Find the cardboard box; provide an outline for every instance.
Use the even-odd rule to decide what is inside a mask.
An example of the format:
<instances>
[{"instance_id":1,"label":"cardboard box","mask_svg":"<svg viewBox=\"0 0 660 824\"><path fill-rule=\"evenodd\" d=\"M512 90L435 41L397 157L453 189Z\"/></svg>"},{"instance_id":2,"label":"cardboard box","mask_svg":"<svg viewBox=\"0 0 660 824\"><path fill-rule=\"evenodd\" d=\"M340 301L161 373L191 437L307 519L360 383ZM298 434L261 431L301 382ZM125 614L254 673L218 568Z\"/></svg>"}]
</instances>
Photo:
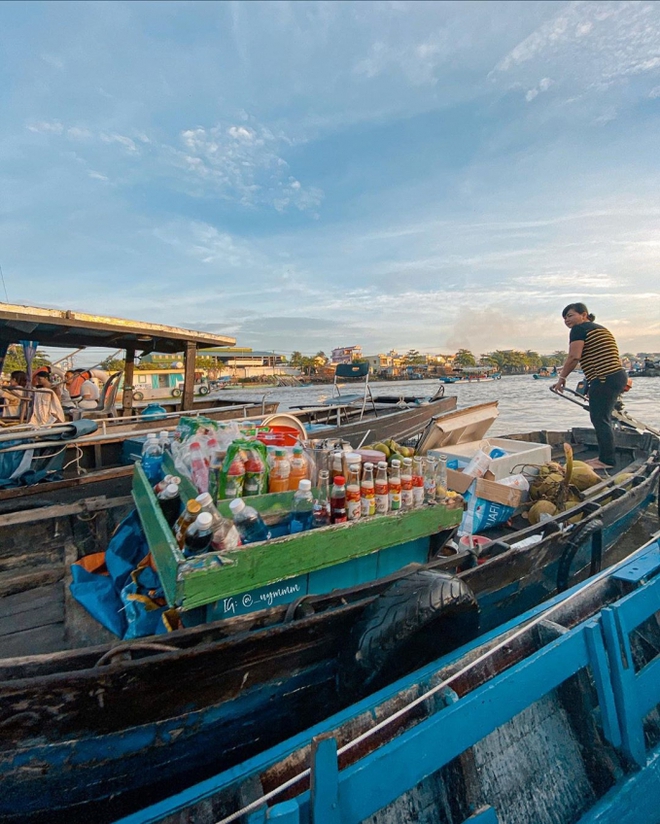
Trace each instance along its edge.
<instances>
[{"instance_id":1,"label":"cardboard box","mask_svg":"<svg viewBox=\"0 0 660 824\"><path fill-rule=\"evenodd\" d=\"M488 471L483 478L476 479L472 476L458 470L447 469L447 480L449 489L464 495L475 479L477 481L474 491L477 497L497 503L516 508L522 503L522 490L497 483L492 473Z\"/></svg>"}]
</instances>

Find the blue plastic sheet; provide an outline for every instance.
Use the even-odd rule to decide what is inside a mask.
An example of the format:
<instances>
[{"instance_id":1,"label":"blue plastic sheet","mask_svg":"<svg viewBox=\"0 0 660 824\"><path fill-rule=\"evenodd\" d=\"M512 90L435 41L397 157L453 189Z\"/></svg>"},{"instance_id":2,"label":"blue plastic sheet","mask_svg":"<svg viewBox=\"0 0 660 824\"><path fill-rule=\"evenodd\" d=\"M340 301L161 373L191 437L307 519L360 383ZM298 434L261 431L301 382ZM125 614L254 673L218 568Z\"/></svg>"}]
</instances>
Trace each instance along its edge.
<instances>
[{"instance_id":1,"label":"blue plastic sheet","mask_svg":"<svg viewBox=\"0 0 660 824\"><path fill-rule=\"evenodd\" d=\"M157 574L149 565L139 566L150 552L136 510L121 522L111 540L105 555L105 565L109 574L91 573L76 563L72 567L73 581L70 588L74 598L82 604L95 619L120 638L129 639L167 632L162 616L167 607L164 603L164 594Z\"/></svg>"},{"instance_id":2,"label":"blue plastic sheet","mask_svg":"<svg viewBox=\"0 0 660 824\"><path fill-rule=\"evenodd\" d=\"M72 574L73 580L70 586L71 595L88 610L90 614L105 627L120 638L124 638L127 628L127 623L123 610L123 603L113 581L110 576L90 572L75 563L72 567Z\"/></svg>"}]
</instances>

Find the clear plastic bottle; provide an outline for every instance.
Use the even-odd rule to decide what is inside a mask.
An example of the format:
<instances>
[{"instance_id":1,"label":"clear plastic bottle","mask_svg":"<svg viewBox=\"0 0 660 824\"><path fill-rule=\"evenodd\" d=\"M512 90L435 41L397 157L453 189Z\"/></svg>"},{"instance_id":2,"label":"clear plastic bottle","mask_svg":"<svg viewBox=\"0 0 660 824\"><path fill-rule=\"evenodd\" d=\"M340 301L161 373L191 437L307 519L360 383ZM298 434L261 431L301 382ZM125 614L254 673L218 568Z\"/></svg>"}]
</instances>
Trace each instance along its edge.
<instances>
[{"instance_id":1,"label":"clear plastic bottle","mask_svg":"<svg viewBox=\"0 0 660 824\"><path fill-rule=\"evenodd\" d=\"M298 490L300 481L307 477L307 464L303 452L303 448L300 444L296 444L293 448L292 455L290 462L289 487L288 485L289 490Z\"/></svg>"},{"instance_id":2,"label":"clear plastic bottle","mask_svg":"<svg viewBox=\"0 0 660 824\"><path fill-rule=\"evenodd\" d=\"M402 483L400 473L401 461L394 459L391 463L389 470L389 476L388 480L389 486L389 509L393 512L400 511L402 507Z\"/></svg>"},{"instance_id":3,"label":"clear plastic bottle","mask_svg":"<svg viewBox=\"0 0 660 824\"><path fill-rule=\"evenodd\" d=\"M334 479L330 497L331 515L331 521L333 524L347 521L346 500L346 495L345 478L341 475L337 475Z\"/></svg>"},{"instance_id":4,"label":"clear plastic bottle","mask_svg":"<svg viewBox=\"0 0 660 824\"><path fill-rule=\"evenodd\" d=\"M167 430L163 430L159 432L158 439L161 446L164 452L170 449L171 442L170 439L170 434Z\"/></svg>"},{"instance_id":5,"label":"clear plastic bottle","mask_svg":"<svg viewBox=\"0 0 660 824\"><path fill-rule=\"evenodd\" d=\"M270 532L259 513L251 506L247 505L243 499L238 498L234 500L229 504L235 526L241 538L243 544L255 543L268 540L271 536Z\"/></svg>"},{"instance_id":6,"label":"clear plastic bottle","mask_svg":"<svg viewBox=\"0 0 660 824\"><path fill-rule=\"evenodd\" d=\"M419 456L415 456L412 460L412 476L413 508L417 509L423 506L424 500L424 462L423 458Z\"/></svg>"},{"instance_id":7,"label":"clear plastic bottle","mask_svg":"<svg viewBox=\"0 0 660 824\"><path fill-rule=\"evenodd\" d=\"M360 520L361 512L360 464L352 464L349 467L346 488L346 500L347 518L349 521Z\"/></svg>"},{"instance_id":8,"label":"clear plastic bottle","mask_svg":"<svg viewBox=\"0 0 660 824\"><path fill-rule=\"evenodd\" d=\"M291 525L290 532L293 534L311 529L313 524L314 508L314 501L311 489L311 481L307 479L300 479L298 489L294 494L291 517Z\"/></svg>"},{"instance_id":9,"label":"clear plastic bottle","mask_svg":"<svg viewBox=\"0 0 660 824\"><path fill-rule=\"evenodd\" d=\"M365 461L361 483L361 517L367 517L375 515L376 510L375 495L375 489L373 473L373 464Z\"/></svg>"},{"instance_id":10,"label":"clear plastic bottle","mask_svg":"<svg viewBox=\"0 0 660 824\"><path fill-rule=\"evenodd\" d=\"M377 463L377 470L374 484L375 488L375 502L376 514L381 515L387 514L389 507L389 487L387 469L387 464L384 460Z\"/></svg>"},{"instance_id":11,"label":"clear plastic bottle","mask_svg":"<svg viewBox=\"0 0 660 824\"><path fill-rule=\"evenodd\" d=\"M181 512L181 501L178 484L169 484L157 497L160 506L164 516L170 528L173 528Z\"/></svg>"},{"instance_id":12,"label":"clear plastic bottle","mask_svg":"<svg viewBox=\"0 0 660 824\"><path fill-rule=\"evenodd\" d=\"M209 483L209 468L205 458L204 452L199 441L191 441L189 448L189 455L191 475L192 482L200 493L208 491Z\"/></svg>"},{"instance_id":13,"label":"clear plastic bottle","mask_svg":"<svg viewBox=\"0 0 660 824\"><path fill-rule=\"evenodd\" d=\"M203 493L197 496L196 501L200 504L202 511L207 512L212 515L212 527L213 533L212 544L212 548L221 551L234 549L240 546L241 541L240 536L231 519L223 517L217 509L211 497L210 493Z\"/></svg>"},{"instance_id":14,"label":"clear plastic bottle","mask_svg":"<svg viewBox=\"0 0 660 824\"><path fill-rule=\"evenodd\" d=\"M153 485L157 483L162 476L163 448L159 442L156 433L149 433L143 446L141 456L142 467L148 480Z\"/></svg>"},{"instance_id":15,"label":"clear plastic bottle","mask_svg":"<svg viewBox=\"0 0 660 824\"><path fill-rule=\"evenodd\" d=\"M446 455L440 455L437 460L436 473L436 499L440 501L444 500L447 496L447 459Z\"/></svg>"},{"instance_id":16,"label":"clear plastic bottle","mask_svg":"<svg viewBox=\"0 0 660 824\"><path fill-rule=\"evenodd\" d=\"M227 475L225 485L225 498L230 499L240 498L243 494L245 478L245 464L241 457L240 452L237 452L232 461L227 471Z\"/></svg>"},{"instance_id":17,"label":"clear plastic bottle","mask_svg":"<svg viewBox=\"0 0 660 824\"><path fill-rule=\"evenodd\" d=\"M177 520L174 527L174 532L175 538L180 549L184 548L185 536L188 530L202 510L201 504L195 499L188 500L188 502L184 511Z\"/></svg>"},{"instance_id":18,"label":"clear plastic bottle","mask_svg":"<svg viewBox=\"0 0 660 824\"><path fill-rule=\"evenodd\" d=\"M210 548L212 539L212 517L210 513L205 512L201 512L187 531L185 536L183 552L185 557L190 557L205 552Z\"/></svg>"},{"instance_id":19,"label":"clear plastic bottle","mask_svg":"<svg viewBox=\"0 0 660 824\"><path fill-rule=\"evenodd\" d=\"M287 491L289 487L290 465L286 451L278 448L275 452L275 458L269 481L269 493L283 492Z\"/></svg>"},{"instance_id":20,"label":"clear plastic bottle","mask_svg":"<svg viewBox=\"0 0 660 824\"><path fill-rule=\"evenodd\" d=\"M426 503L435 503L436 499L436 462L434 458L428 456L426 464L426 467L424 475L424 499Z\"/></svg>"},{"instance_id":21,"label":"clear plastic bottle","mask_svg":"<svg viewBox=\"0 0 660 824\"><path fill-rule=\"evenodd\" d=\"M401 510L408 511L413 508L413 489L412 458L407 457L403 459L403 464L401 470Z\"/></svg>"},{"instance_id":22,"label":"clear plastic bottle","mask_svg":"<svg viewBox=\"0 0 660 824\"><path fill-rule=\"evenodd\" d=\"M331 518L329 492L329 475L328 470L320 470L318 480L318 495L314 501L313 516L313 528L325 526L331 523Z\"/></svg>"},{"instance_id":23,"label":"clear plastic bottle","mask_svg":"<svg viewBox=\"0 0 660 824\"><path fill-rule=\"evenodd\" d=\"M224 457L220 449L216 449L210 454L209 467L209 492L214 502L217 502L219 493L220 475L222 469Z\"/></svg>"}]
</instances>

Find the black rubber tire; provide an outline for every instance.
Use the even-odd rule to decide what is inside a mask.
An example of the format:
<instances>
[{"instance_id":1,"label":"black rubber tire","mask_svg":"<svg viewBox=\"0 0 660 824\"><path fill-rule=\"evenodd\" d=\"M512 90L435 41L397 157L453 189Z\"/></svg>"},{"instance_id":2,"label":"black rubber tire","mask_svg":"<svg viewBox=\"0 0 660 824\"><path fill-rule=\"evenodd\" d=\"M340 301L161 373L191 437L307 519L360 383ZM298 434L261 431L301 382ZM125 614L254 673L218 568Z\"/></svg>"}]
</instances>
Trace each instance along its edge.
<instances>
[{"instance_id":1,"label":"black rubber tire","mask_svg":"<svg viewBox=\"0 0 660 824\"><path fill-rule=\"evenodd\" d=\"M209 394L209 390L208 386L203 385L205 386L200 386L199 391L199 395L204 396Z\"/></svg>"},{"instance_id":2,"label":"black rubber tire","mask_svg":"<svg viewBox=\"0 0 660 824\"><path fill-rule=\"evenodd\" d=\"M352 630L346 645L340 654L337 684L340 698L345 701L351 701L378 689L476 637L479 632L479 607L473 592L462 580L448 573L426 570L420 570L397 581L370 604Z\"/></svg>"},{"instance_id":3,"label":"black rubber tire","mask_svg":"<svg viewBox=\"0 0 660 824\"><path fill-rule=\"evenodd\" d=\"M171 393L172 397L177 398L181 396L182 394L182 390L178 388L174 388Z\"/></svg>"},{"instance_id":4,"label":"black rubber tire","mask_svg":"<svg viewBox=\"0 0 660 824\"><path fill-rule=\"evenodd\" d=\"M137 401L141 401L145 398L143 393L139 391L135 391L134 393L133 391L133 400Z\"/></svg>"}]
</instances>

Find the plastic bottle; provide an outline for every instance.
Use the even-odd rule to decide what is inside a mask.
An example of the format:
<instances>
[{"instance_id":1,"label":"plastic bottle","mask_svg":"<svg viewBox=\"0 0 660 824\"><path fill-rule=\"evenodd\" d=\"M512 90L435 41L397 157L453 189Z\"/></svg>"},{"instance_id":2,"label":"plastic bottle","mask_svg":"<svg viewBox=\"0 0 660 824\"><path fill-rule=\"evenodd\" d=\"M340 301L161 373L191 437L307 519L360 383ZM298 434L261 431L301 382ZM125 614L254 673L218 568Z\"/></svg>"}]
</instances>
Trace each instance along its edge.
<instances>
[{"instance_id":1,"label":"plastic bottle","mask_svg":"<svg viewBox=\"0 0 660 824\"><path fill-rule=\"evenodd\" d=\"M176 522L179 517L181 510L181 501L178 484L169 484L157 497L164 516L170 528L174 527Z\"/></svg>"},{"instance_id":2,"label":"plastic bottle","mask_svg":"<svg viewBox=\"0 0 660 824\"><path fill-rule=\"evenodd\" d=\"M331 523L331 518L329 492L329 475L328 470L320 470L318 480L318 495L314 501L313 516L313 528L326 526Z\"/></svg>"},{"instance_id":3,"label":"plastic bottle","mask_svg":"<svg viewBox=\"0 0 660 824\"><path fill-rule=\"evenodd\" d=\"M170 434L167 430L163 430L159 432L158 440L164 452L170 449Z\"/></svg>"},{"instance_id":4,"label":"plastic bottle","mask_svg":"<svg viewBox=\"0 0 660 824\"><path fill-rule=\"evenodd\" d=\"M404 458L401 470L401 510L406 511L413 509L413 493L412 458Z\"/></svg>"},{"instance_id":5,"label":"plastic bottle","mask_svg":"<svg viewBox=\"0 0 660 824\"><path fill-rule=\"evenodd\" d=\"M447 459L446 455L440 455L437 460L436 473L436 500L441 501L447 497Z\"/></svg>"},{"instance_id":6,"label":"plastic bottle","mask_svg":"<svg viewBox=\"0 0 660 824\"><path fill-rule=\"evenodd\" d=\"M155 433L149 433L147 437L142 449L141 457L142 467L148 480L153 485L160 480L162 473L163 451L162 447Z\"/></svg>"},{"instance_id":7,"label":"plastic bottle","mask_svg":"<svg viewBox=\"0 0 660 824\"><path fill-rule=\"evenodd\" d=\"M286 451L278 448L275 452L275 458L273 468L270 475L269 488L269 493L283 492L287 491L289 487L290 465Z\"/></svg>"},{"instance_id":8,"label":"plastic bottle","mask_svg":"<svg viewBox=\"0 0 660 824\"><path fill-rule=\"evenodd\" d=\"M212 517L210 513L202 511L188 529L184 539L184 546L183 551L185 557L190 557L204 552L210 548L212 539Z\"/></svg>"},{"instance_id":9,"label":"plastic bottle","mask_svg":"<svg viewBox=\"0 0 660 824\"><path fill-rule=\"evenodd\" d=\"M294 494L291 517L291 525L290 532L293 534L311 529L313 524L314 505L314 501L311 489L311 481L307 479L300 479L298 489Z\"/></svg>"},{"instance_id":10,"label":"plastic bottle","mask_svg":"<svg viewBox=\"0 0 660 824\"><path fill-rule=\"evenodd\" d=\"M429 456L427 459L424 477L424 499L426 503L436 503L436 490L437 486L436 479L436 460Z\"/></svg>"},{"instance_id":11,"label":"plastic bottle","mask_svg":"<svg viewBox=\"0 0 660 824\"><path fill-rule=\"evenodd\" d=\"M266 468L264 463L259 453L255 451L250 451L247 459L244 464L245 468L245 475L243 489L243 496L247 497L249 496L262 494L266 490L264 487L264 479Z\"/></svg>"},{"instance_id":12,"label":"plastic bottle","mask_svg":"<svg viewBox=\"0 0 660 824\"><path fill-rule=\"evenodd\" d=\"M174 527L174 532L175 538L180 549L184 546L186 533L190 527L202 510L201 504L195 499L188 500L188 502L184 511L177 520Z\"/></svg>"},{"instance_id":13,"label":"plastic bottle","mask_svg":"<svg viewBox=\"0 0 660 824\"><path fill-rule=\"evenodd\" d=\"M217 509L211 497L210 493L203 493L197 496L196 500L200 505L202 511L207 512L212 515L212 527L213 535L211 544L213 549L220 551L235 549L241 544L240 536L233 523L233 521L222 516Z\"/></svg>"},{"instance_id":14,"label":"plastic bottle","mask_svg":"<svg viewBox=\"0 0 660 824\"><path fill-rule=\"evenodd\" d=\"M237 498L229 504L234 524L241 538L243 544L253 543L267 540L271 537L270 532L257 510L246 504L243 499Z\"/></svg>"},{"instance_id":15,"label":"plastic bottle","mask_svg":"<svg viewBox=\"0 0 660 824\"><path fill-rule=\"evenodd\" d=\"M347 519L350 521L358 520L361 515L361 499L360 476L360 469L359 464L351 464L348 470L348 475L346 487L346 499Z\"/></svg>"},{"instance_id":16,"label":"plastic bottle","mask_svg":"<svg viewBox=\"0 0 660 824\"><path fill-rule=\"evenodd\" d=\"M178 485L182 482L180 477L174 475L168 474L160 481L154 486L154 491L157 495L165 489L165 487L172 483Z\"/></svg>"},{"instance_id":17,"label":"plastic bottle","mask_svg":"<svg viewBox=\"0 0 660 824\"><path fill-rule=\"evenodd\" d=\"M331 521L333 524L347 521L346 498L345 478L341 475L337 475L334 479L330 497L331 513Z\"/></svg>"},{"instance_id":18,"label":"plastic bottle","mask_svg":"<svg viewBox=\"0 0 660 824\"><path fill-rule=\"evenodd\" d=\"M192 482L200 493L208 491L209 483L209 469L203 450L199 441L191 441L189 448L189 455L191 475Z\"/></svg>"},{"instance_id":19,"label":"plastic bottle","mask_svg":"<svg viewBox=\"0 0 660 824\"><path fill-rule=\"evenodd\" d=\"M412 478L413 508L417 509L423 506L424 500L424 459L416 455L412 460Z\"/></svg>"},{"instance_id":20,"label":"plastic bottle","mask_svg":"<svg viewBox=\"0 0 660 824\"><path fill-rule=\"evenodd\" d=\"M355 452L343 452L342 457L344 468L342 473L348 480L349 468L352 466L357 466L358 470L358 476L360 478L362 458L360 454Z\"/></svg>"},{"instance_id":21,"label":"plastic bottle","mask_svg":"<svg viewBox=\"0 0 660 824\"><path fill-rule=\"evenodd\" d=\"M376 514L383 515L387 514L389 507L389 488L387 470L387 464L384 460L377 463L377 469L374 486L375 486L375 502Z\"/></svg>"},{"instance_id":22,"label":"plastic bottle","mask_svg":"<svg viewBox=\"0 0 660 824\"><path fill-rule=\"evenodd\" d=\"M373 464L365 461L361 483L361 517L367 517L375 515L376 508L375 501L375 490L373 472Z\"/></svg>"},{"instance_id":23,"label":"plastic bottle","mask_svg":"<svg viewBox=\"0 0 660 824\"><path fill-rule=\"evenodd\" d=\"M464 473L471 476L479 478L483 477L489 468L491 462L491 458L486 453L479 449L472 458L464 469Z\"/></svg>"},{"instance_id":24,"label":"plastic bottle","mask_svg":"<svg viewBox=\"0 0 660 824\"><path fill-rule=\"evenodd\" d=\"M298 490L300 481L306 477L307 473L307 464L303 452L303 448L300 444L296 444L293 448L292 456L290 461L289 490Z\"/></svg>"},{"instance_id":25,"label":"plastic bottle","mask_svg":"<svg viewBox=\"0 0 660 824\"><path fill-rule=\"evenodd\" d=\"M225 484L225 498L230 499L240 498L243 494L245 477L245 465L238 451L232 461L228 469Z\"/></svg>"},{"instance_id":26,"label":"plastic bottle","mask_svg":"<svg viewBox=\"0 0 660 824\"><path fill-rule=\"evenodd\" d=\"M223 464L224 456L219 448L211 452L209 463L209 492L214 502L217 502L219 494L220 476Z\"/></svg>"},{"instance_id":27,"label":"plastic bottle","mask_svg":"<svg viewBox=\"0 0 660 824\"><path fill-rule=\"evenodd\" d=\"M394 459L391 463L389 470L389 507L390 511L395 512L400 511L402 507L402 483L400 473L401 461Z\"/></svg>"}]
</instances>

